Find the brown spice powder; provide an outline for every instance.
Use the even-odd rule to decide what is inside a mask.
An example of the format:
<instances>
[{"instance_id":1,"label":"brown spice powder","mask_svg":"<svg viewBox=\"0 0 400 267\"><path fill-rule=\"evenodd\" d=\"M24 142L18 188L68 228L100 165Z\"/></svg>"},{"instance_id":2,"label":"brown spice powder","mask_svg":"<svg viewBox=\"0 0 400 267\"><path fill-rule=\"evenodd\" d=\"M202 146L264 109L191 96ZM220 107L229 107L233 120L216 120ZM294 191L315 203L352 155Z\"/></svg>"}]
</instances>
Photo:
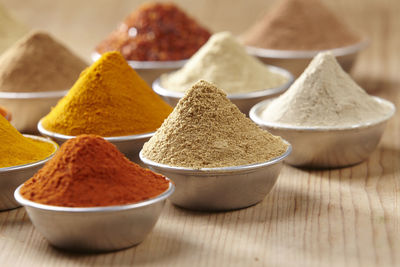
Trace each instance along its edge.
<instances>
[{"instance_id":1,"label":"brown spice powder","mask_svg":"<svg viewBox=\"0 0 400 267\"><path fill-rule=\"evenodd\" d=\"M281 155L286 151L287 146L280 137L274 136L268 132L261 129L249 119L229 100L224 92L212 84L202 80L198 82L189 89L170 115L149 141L143 146L143 154L146 158L156 162L172 166L195 168L207 168L237 166L265 162Z\"/></svg>"},{"instance_id":2,"label":"brown spice powder","mask_svg":"<svg viewBox=\"0 0 400 267\"><path fill-rule=\"evenodd\" d=\"M87 67L87 64L70 50L47 34L42 32L32 32L20 40L13 46L8 49L0 58L0 91L13 92L30 92L67 90L72 86L82 70Z\"/></svg>"},{"instance_id":3,"label":"brown spice powder","mask_svg":"<svg viewBox=\"0 0 400 267\"><path fill-rule=\"evenodd\" d=\"M320 0L282 0L267 14L258 22L243 34L242 39L245 45L270 49L289 50L318 50L342 47L354 44L361 40L360 38L352 32L326 7L322 4Z\"/></svg>"}]
</instances>

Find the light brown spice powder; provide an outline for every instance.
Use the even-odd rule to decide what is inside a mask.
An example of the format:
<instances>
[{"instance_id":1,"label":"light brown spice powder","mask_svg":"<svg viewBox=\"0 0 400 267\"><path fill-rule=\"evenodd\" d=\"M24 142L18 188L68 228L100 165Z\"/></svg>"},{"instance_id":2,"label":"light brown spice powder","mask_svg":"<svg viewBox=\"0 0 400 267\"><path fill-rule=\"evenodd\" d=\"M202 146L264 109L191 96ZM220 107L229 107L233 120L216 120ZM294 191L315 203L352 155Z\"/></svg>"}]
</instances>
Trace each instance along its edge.
<instances>
[{"instance_id":1,"label":"light brown spice powder","mask_svg":"<svg viewBox=\"0 0 400 267\"><path fill-rule=\"evenodd\" d=\"M281 155L286 151L287 146L280 137L274 136L268 132L261 129L243 114L227 97L225 93L214 85L202 80L193 85L179 102L174 110L143 148L143 157L165 165L194 168L208 168L246 165L268 161Z\"/></svg>"}]
</instances>

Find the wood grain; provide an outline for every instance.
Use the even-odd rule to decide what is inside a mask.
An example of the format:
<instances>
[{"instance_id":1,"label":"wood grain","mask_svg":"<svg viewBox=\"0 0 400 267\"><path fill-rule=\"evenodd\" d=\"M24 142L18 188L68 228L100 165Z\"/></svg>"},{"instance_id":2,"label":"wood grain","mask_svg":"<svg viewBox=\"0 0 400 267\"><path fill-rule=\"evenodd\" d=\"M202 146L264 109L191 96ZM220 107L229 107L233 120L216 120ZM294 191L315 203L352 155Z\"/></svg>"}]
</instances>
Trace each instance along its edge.
<instances>
[{"instance_id":1,"label":"wood grain","mask_svg":"<svg viewBox=\"0 0 400 267\"><path fill-rule=\"evenodd\" d=\"M400 116L397 111L395 118L390 121L379 147L366 162L350 168L321 171L311 171L285 166L275 187L262 203L239 211L215 213L200 213L183 210L168 204L154 230L143 243L136 247L117 252L102 254L72 254L57 250L50 246L32 226L24 210L20 209L0 213L0 266L121 266L125 265L150 266L400 266L400 222L399 218L400 200ZM371 45L361 56L353 72L354 79L370 92L390 100L399 107L400 72L400 2L396 0L337 0L325 1L337 14L343 14L347 22L371 39ZM24 1L0 0L16 17L32 27L50 31L87 59L95 44L114 28L117 22L131 11L141 1L129 0L109 1L105 0L89 1L72 0L68 1L34 0ZM227 0L215 1L188 1L182 0L177 2L214 31L227 30L239 33L247 27L269 7L272 1L254 1L238 0L234 4Z\"/></svg>"}]
</instances>

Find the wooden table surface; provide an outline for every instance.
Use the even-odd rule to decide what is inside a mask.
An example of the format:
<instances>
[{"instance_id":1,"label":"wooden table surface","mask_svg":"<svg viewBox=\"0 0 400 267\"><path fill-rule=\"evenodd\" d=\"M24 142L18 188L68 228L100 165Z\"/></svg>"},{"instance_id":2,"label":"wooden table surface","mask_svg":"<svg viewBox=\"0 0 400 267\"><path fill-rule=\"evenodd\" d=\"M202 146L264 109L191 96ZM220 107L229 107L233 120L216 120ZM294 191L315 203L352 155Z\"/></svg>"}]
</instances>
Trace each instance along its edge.
<instances>
[{"instance_id":1,"label":"wooden table surface","mask_svg":"<svg viewBox=\"0 0 400 267\"><path fill-rule=\"evenodd\" d=\"M390 121L379 147L366 162L349 168L321 171L309 171L285 166L275 187L262 203L249 208L231 212L211 213L191 212L177 208L168 203L156 227L143 243L135 247L117 252L102 254L71 254L52 248L32 226L23 208L0 213L0 266L7 266L127 265L148 266L400 266L400 222L399 218L400 200L400 116L397 112L395 117ZM400 0L325 0L327 4L338 14L342 14L346 21L372 40L371 45L362 54L353 72L356 81L371 93L391 100L400 108L399 92L400 88ZM128 0L67 1L35 0L16 1L12 0L0 0L15 17L34 28L48 30L88 60L93 47L125 16L142 1ZM259 17L270 6L271 0L239 0L232 2L228 0L182 1L179 4L213 31L228 30L239 33Z\"/></svg>"}]
</instances>

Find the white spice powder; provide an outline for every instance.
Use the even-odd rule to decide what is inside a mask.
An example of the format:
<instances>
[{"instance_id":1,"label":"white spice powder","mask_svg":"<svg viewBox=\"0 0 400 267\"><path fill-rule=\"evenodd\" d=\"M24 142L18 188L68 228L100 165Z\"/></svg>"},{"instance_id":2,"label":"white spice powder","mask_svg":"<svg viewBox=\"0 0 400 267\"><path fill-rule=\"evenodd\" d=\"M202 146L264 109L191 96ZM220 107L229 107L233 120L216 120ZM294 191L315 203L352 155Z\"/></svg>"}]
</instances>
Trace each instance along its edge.
<instances>
[{"instance_id":1,"label":"white spice powder","mask_svg":"<svg viewBox=\"0 0 400 267\"><path fill-rule=\"evenodd\" d=\"M369 95L359 86L352 79L340 66L333 55L329 52L325 52L317 55L302 74L285 93L273 101L262 111L261 116L263 120L270 122L286 124L298 126L349 126L361 123L371 122L383 118L391 112L391 108L387 105L378 101L373 97Z\"/></svg>"}]
</instances>

